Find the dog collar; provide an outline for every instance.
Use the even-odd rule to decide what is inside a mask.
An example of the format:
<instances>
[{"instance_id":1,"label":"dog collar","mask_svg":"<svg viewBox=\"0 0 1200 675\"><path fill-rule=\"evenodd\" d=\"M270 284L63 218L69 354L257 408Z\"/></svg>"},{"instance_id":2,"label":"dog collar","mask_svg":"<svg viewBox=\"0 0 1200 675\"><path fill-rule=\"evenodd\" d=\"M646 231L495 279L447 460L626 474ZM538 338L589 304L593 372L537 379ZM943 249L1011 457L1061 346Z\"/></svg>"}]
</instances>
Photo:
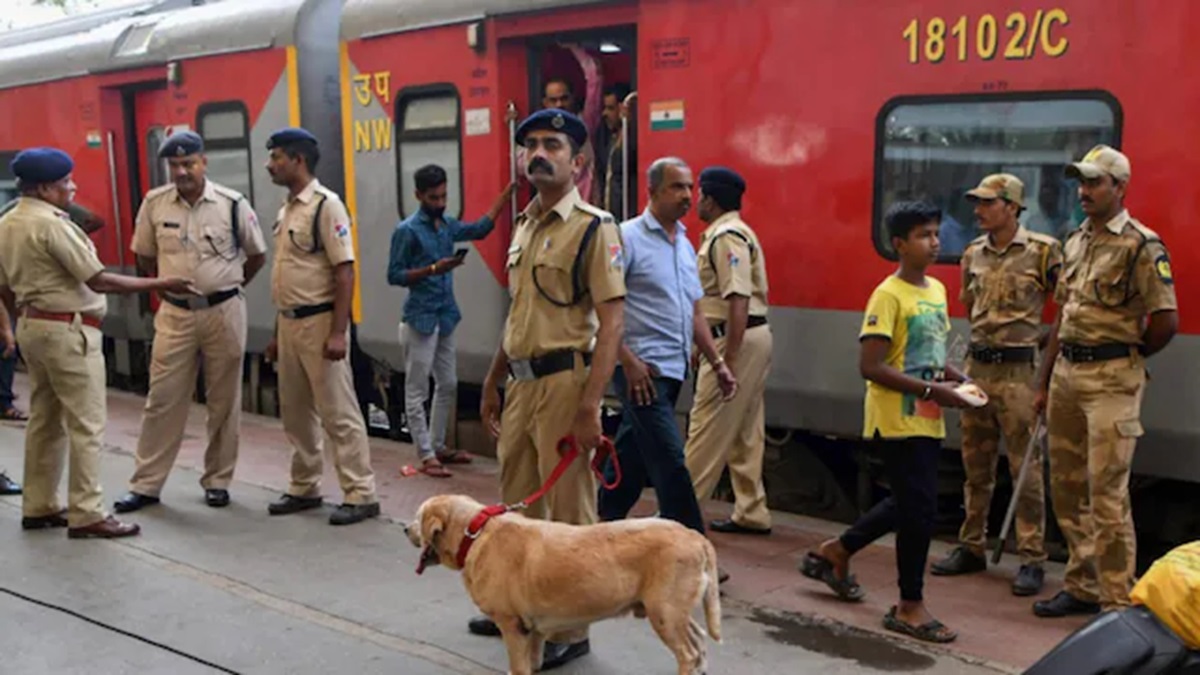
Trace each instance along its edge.
<instances>
[{"instance_id":1,"label":"dog collar","mask_svg":"<svg viewBox=\"0 0 1200 675\"><path fill-rule=\"evenodd\" d=\"M474 542L481 534L483 529L492 518L513 511L511 507L501 504L497 504L486 507L472 519L465 530L457 553L456 564L460 569L464 567L469 552Z\"/></svg>"}]
</instances>

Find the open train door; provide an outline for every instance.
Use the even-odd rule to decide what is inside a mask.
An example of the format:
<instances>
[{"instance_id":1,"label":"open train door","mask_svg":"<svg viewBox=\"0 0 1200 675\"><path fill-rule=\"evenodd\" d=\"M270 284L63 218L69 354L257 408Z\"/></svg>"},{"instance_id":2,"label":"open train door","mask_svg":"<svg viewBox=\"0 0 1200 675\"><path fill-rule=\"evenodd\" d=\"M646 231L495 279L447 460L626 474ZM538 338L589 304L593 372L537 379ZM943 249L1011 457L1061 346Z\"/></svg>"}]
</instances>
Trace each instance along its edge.
<instances>
[{"instance_id":1,"label":"open train door","mask_svg":"<svg viewBox=\"0 0 1200 675\"><path fill-rule=\"evenodd\" d=\"M509 172L520 184L512 203L513 217L536 194L526 179L514 133L519 120L538 110L550 107L566 108L579 116L589 128L590 139L583 151L587 160L584 170L576 176L576 184L584 200L613 213L620 222L638 211L640 198L636 152L636 116L631 114L623 124L623 103L632 114L637 80L637 8L633 4L585 7L511 19L497 18L495 25L499 46L501 98L507 102L508 123Z\"/></svg>"}]
</instances>

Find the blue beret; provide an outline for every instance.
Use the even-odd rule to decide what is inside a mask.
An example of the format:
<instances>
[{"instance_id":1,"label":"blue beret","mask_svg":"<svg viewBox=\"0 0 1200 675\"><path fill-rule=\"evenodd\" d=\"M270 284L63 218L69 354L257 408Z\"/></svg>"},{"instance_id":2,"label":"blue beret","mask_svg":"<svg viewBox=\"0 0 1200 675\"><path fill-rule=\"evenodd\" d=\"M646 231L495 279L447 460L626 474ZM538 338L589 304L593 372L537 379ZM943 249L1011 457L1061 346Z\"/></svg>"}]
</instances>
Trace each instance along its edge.
<instances>
[{"instance_id":1,"label":"blue beret","mask_svg":"<svg viewBox=\"0 0 1200 675\"><path fill-rule=\"evenodd\" d=\"M202 137L193 131L180 131L167 138L159 151L159 158L180 157L200 153L204 151L204 143Z\"/></svg>"},{"instance_id":2,"label":"blue beret","mask_svg":"<svg viewBox=\"0 0 1200 675\"><path fill-rule=\"evenodd\" d=\"M715 192L734 193L738 196L745 192L746 186L744 179L736 172L731 169L720 166L713 166L705 169L700 173L699 184L704 191L711 193Z\"/></svg>"},{"instance_id":3,"label":"blue beret","mask_svg":"<svg viewBox=\"0 0 1200 675\"><path fill-rule=\"evenodd\" d=\"M515 142L519 145L523 145L525 137L528 132L538 130L547 130L566 134L581 147L588 139L588 132L584 123L575 115L567 111L559 109L543 109L532 114L521 123L516 131Z\"/></svg>"},{"instance_id":4,"label":"blue beret","mask_svg":"<svg viewBox=\"0 0 1200 675\"><path fill-rule=\"evenodd\" d=\"M13 174L24 183L35 184L51 183L60 180L70 174L74 167L73 161L68 154L56 148L40 147L23 150L18 153L10 163L10 168Z\"/></svg>"},{"instance_id":5,"label":"blue beret","mask_svg":"<svg viewBox=\"0 0 1200 675\"><path fill-rule=\"evenodd\" d=\"M318 141L316 137L308 131L302 128L294 127L289 127L278 130L271 135L267 143L267 150L296 142L307 141L317 145Z\"/></svg>"}]
</instances>

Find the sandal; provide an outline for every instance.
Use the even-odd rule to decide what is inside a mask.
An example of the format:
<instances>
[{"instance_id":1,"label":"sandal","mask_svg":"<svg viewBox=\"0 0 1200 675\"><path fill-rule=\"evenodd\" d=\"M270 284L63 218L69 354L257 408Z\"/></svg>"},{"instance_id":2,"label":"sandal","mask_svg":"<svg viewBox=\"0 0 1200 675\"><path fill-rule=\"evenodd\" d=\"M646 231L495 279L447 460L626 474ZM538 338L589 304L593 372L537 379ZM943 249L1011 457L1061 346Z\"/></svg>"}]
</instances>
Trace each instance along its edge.
<instances>
[{"instance_id":1,"label":"sandal","mask_svg":"<svg viewBox=\"0 0 1200 675\"><path fill-rule=\"evenodd\" d=\"M883 619L883 625L886 629L912 637L923 641L935 643L948 643L954 641L957 637L957 633L935 619L919 626L915 626L898 618L896 606L892 606Z\"/></svg>"},{"instance_id":2,"label":"sandal","mask_svg":"<svg viewBox=\"0 0 1200 675\"><path fill-rule=\"evenodd\" d=\"M859 602L865 597L865 593L852 573L843 578L837 578L833 564L830 560L810 551L801 562L799 569L803 576L825 583L840 599L850 602Z\"/></svg>"},{"instance_id":3,"label":"sandal","mask_svg":"<svg viewBox=\"0 0 1200 675\"><path fill-rule=\"evenodd\" d=\"M449 478L453 475L435 459L431 459L425 461L419 471L430 477L439 478Z\"/></svg>"},{"instance_id":4,"label":"sandal","mask_svg":"<svg viewBox=\"0 0 1200 675\"><path fill-rule=\"evenodd\" d=\"M0 420L11 421L28 421L28 415L16 407L9 407L0 413Z\"/></svg>"},{"instance_id":5,"label":"sandal","mask_svg":"<svg viewBox=\"0 0 1200 675\"><path fill-rule=\"evenodd\" d=\"M450 450L436 453L437 459L443 464L468 464L472 463L473 459L470 454L462 450Z\"/></svg>"}]
</instances>

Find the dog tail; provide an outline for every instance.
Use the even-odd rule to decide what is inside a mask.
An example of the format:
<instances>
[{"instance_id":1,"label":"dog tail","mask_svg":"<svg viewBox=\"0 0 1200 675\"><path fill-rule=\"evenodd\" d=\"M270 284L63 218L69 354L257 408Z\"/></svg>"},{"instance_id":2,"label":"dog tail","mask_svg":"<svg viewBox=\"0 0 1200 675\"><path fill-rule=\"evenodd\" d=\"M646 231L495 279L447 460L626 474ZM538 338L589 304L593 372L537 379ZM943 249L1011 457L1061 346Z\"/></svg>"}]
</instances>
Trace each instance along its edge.
<instances>
[{"instance_id":1,"label":"dog tail","mask_svg":"<svg viewBox=\"0 0 1200 675\"><path fill-rule=\"evenodd\" d=\"M719 593L719 575L716 552L711 542L705 540L706 550L706 573L707 581L702 601L703 605L708 634L716 643L721 643L721 609Z\"/></svg>"}]
</instances>

